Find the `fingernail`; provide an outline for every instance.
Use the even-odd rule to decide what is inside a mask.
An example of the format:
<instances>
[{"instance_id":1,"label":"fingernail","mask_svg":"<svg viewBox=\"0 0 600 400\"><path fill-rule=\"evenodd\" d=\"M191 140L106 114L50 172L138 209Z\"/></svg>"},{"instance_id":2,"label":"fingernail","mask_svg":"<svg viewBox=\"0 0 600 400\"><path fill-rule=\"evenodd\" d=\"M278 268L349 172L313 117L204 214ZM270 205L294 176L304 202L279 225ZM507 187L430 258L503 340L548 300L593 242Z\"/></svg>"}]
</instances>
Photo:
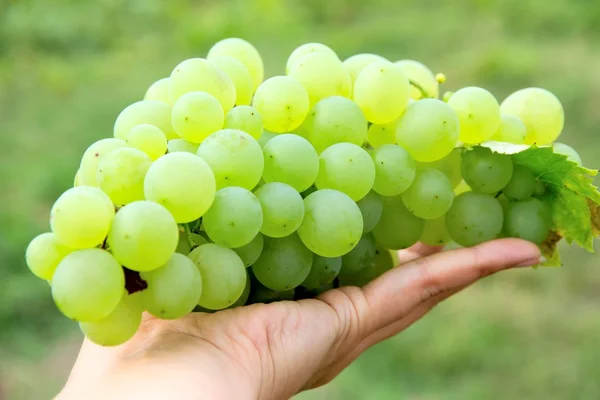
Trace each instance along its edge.
<instances>
[{"instance_id":1,"label":"fingernail","mask_svg":"<svg viewBox=\"0 0 600 400\"><path fill-rule=\"evenodd\" d=\"M516 265L515 266L516 268L521 267L529 267L535 265L541 264L546 262L547 260L544 256L540 256L540 257L529 259L523 262Z\"/></svg>"}]
</instances>

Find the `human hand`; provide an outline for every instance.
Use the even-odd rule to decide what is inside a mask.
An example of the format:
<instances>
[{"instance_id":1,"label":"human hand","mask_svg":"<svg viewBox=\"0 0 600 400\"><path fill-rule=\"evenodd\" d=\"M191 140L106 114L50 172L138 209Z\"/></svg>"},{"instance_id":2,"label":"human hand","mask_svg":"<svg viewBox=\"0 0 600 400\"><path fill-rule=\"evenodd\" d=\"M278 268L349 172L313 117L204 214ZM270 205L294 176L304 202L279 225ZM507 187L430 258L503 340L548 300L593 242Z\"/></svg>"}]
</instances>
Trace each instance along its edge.
<instances>
[{"instance_id":1,"label":"human hand","mask_svg":"<svg viewBox=\"0 0 600 400\"><path fill-rule=\"evenodd\" d=\"M106 348L85 341L67 384L59 395L59 399L217 399L286 399L300 391L320 386L330 381L367 349L377 343L402 331L428 313L435 305L484 277L506 269L535 265L540 262L540 252L534 244L516 239L501 239L473 247L439 253L440 249L419 244L398 253L402 265L392 269L362 288L344 287L326 292L315 299L259 304L221 311L214 314L194 313L175 321L159 320L147 315L136 335L128 342L118 347Z\"/></svg>"}]
</instances>

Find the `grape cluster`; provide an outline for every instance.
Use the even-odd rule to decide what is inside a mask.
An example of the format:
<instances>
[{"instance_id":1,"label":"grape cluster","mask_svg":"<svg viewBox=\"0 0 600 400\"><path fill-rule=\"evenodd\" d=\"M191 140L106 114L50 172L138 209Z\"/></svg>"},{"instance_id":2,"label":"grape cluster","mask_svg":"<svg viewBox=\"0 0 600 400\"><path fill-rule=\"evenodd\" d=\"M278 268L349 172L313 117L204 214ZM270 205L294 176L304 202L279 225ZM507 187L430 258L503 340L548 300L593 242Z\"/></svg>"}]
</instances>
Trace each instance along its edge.
<instances>
[{"instance_id":1,"label":"grape cluster","mask_svg":"<svg viewBox=\"0 0 600 400\"><path fill-rule=\"evenodd\" d=\"M49 282L54 302L64 315L76 321L90 340L105 346L126 342L138 329L143 311L164 319L177 319L195 310L212 311L253 303L307 297L339 285L363 285L393 267L393 251L421 242L442 246L451 240L465 247L503 236L519 237L541 244L551 228L551 215L538 197L545 188L529 169L513 164L512 158L475 145L488 140L544 145L552 144L563 128L563 108L555 96L544 89L530 88L515 92L500 105L489 91L472 86L438 97L443 75L435 76L425 65L408 59L393 63L375 54L357 54L342 62L330 47L314 43L299 46L289 57L284 75L263 80L263 62L257 50L247 41L233 38L220 41L212 47L205 58L190 58L176 66L170 76L152 84L143 99L125 108L115 120L113 137L97 141L84 152L74 186L62 194L51 208L50 231L34 238L26 250L27 265L36 276ZM577 162L575 151L558 144L556 149Z\"/></svg>"}]
</instances>

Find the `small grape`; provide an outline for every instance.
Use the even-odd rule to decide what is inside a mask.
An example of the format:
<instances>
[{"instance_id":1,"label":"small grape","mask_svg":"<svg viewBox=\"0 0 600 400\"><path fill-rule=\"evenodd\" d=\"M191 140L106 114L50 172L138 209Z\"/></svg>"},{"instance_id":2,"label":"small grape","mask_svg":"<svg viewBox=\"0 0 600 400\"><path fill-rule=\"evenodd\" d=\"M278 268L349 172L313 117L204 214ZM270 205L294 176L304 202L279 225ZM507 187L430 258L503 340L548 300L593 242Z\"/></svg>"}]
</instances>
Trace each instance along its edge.
<instances>
[{"instance_id":1,"label":"small grape","mask_svg":"<svg viewBox=\"0 0 600 400\"><path fill-rule=\"evenodd\" d=\"M409 211L419 217L425 219L435 219L444 215L451 206L454 196L452 185L446 175L436 169L430 168L423 168L418 171L412 184L402 195L403 202Z\"/></svg>"},{"instance_id":2,"label":"small grape","mask_svg":"<svg viewBox=\"0 0 600 400\"><path fill-rule=\"evenodd\" d=\"M172 118L172 123L175 130L180 137L192 143L200 143L213 133L222 129L224 125L225 115L222 107L217 98L210 94L205 92L196 91L183 94L173 105Z\"/></svg>"},{"instance_id":3,"label":"small grape","mask_svg":"<svg viewBox=\"0 0 600 400\"><path fill-rule=\"evenodd\" d=\"M473 192L467 192L460 195L455 198L452 206L446 215L446 227L448 232L453 240L460 245L465 247L472 246L497 238L501 234L503 223L503 211L501 206L497 199L488 194Z\"/></svg>"},{"instance_id":4,"label":"small grape","mask_svg":"<svg viewBox=\"0 0 600 400\"><path fill-rule=\"evenodd\" d=\"M255 88L253 78L249 71L243 63L237 59L229 56L216 56L209 59L215 66L227 74L233 83L235 88L236 96L235 105L246 105L250 104Z\"/></svg>"},{"instance_id":5,"label":"small grape","mask_svg":"<svg viewBox=\"0 0 600 400\"><path fill-rule=\"evenodd\" d=\"M416 165L414 160L406 150L398 145L387 144L381 146L373 151L372 154L376 175L372 190L384 196L394 196L404 192L411 186L416 174Z\"/></svg>"},{"instance_id":6,"label":"small grape","mask_svg":"<svg viewBox=\"0 0 600 400\"><path fill-rule=\"evenodd\" d=\"M282 76L278 76L267 79L259 86L254 96L252 105L261 115L263 122L264 128L276 133L290 132L297 128L303 122L307 115L309 110L309 97L307 92L300 82L292 77Z\"/></svg>"},{"instance_id":7,"label":"small grape","mask_svg":"<svg viewBox=\"0 0 600 400\"><path fill-rule=\"evenodd\" d=\"M326 53L336 57L337 59L337 54L329 47L323 44L319 43L306 43L296 48L290 55L287 61L286 66L286 73L288 73L293 65L299 60L306 55L313 53Z\"/></svg>"},{"instance_id":8,"label":"small grape","mask_svg":"<svg viewBox=\"0 0 600 400\"><path fill-rule=\"evenodd\" d=\"M262 186L254 192L260 203L263 213L263 221L260 230L266 236L278 238L287 236L296 231L302 222L304 217L305 211L303 199L297 191L289 185L278 182L272 182Z\"/></svg>"},{"instance_id":9,"label":"small grape","mask_svg":"<svg viewBox=\"0 0 600 400\"><path fill-rule=\"evenodd\" d=\"M105 139L102 139L92 144L83 154L78 175L79 177L78 186L88 186L99 187L97 175L97 168L103 157L108 153L118 148L127 147L126 141L122 139L112 138Z\"/></svg>"},{"instance_id":10,"label":"small grape","mask_svg":"<svg viewBox=\"0 0 600 400\"><path fill-rule=\"evenodd\" d=\"M530 169L519 165L515 165L513 171L512 177L506 186L501 190L509 199L516 200L524 200L532 196L534 193L537 181L535 176Z\"/></svg>"},{"instance_id":11,"label":"small grape","mask_svg":"<svg viewBox=\"0 0 600 400\"><path fill-rule=\"evenodd\" d=\"M343 61L344 68L349 72L351 79L353 85L355 81L360 72L367 66L375 62L382 61L389 61L386 59L378 55L365 53L354 55Z\"/></svg>"},{"instance_id":12,"label":"small grape","mask_svg":"<svg viewBox=\"0 0 600 400\"><path fill-rule=\"evenodd\" d=\"M97 172L97 179L100 189L107 194L116 206L124 205L135 201L144 199L144 193L143 184L145 175L153 160L144 152L135 148L124 147L116 149L107 154L103 157L98 165Z\"/></svg>"},{"instance_id":13,"label":"small grape","mask_svg":"<svg viewBox=\"0 0 600 400\"><path fill-rule=\"evenodd\" d=\"M146 124L135 126L126 136L126 141L129 146L140 150L147 154L152 160L156 160L167 152L167 140L163 132L158 128L152 125Z\"/></svg>"},{"instance_id":14,"label":"small grape","mask_svg":"<svg viewBox=\"0 0 600 400\"><path fill-rule=\"evenodd\" d=\"M251 242L243 246L233 249L238 255L242 260L245 266L248 267L255 263L260 256L262 252L264 245L264 236L259 233L254 238Z\"/></svg>"},{"instance_id":15,"label":"small grape","mask_svg":"<svg viewBox=\"0 0 600 400\"><path fill-rule=\"evenodd\" d=\"M498 129L495 134L491 138L491 140L516 144L524 144L527 134L527 130L525 125L518 116L501 114L501 121Z\"/></svg>"},{"instance_id":16,"label":"small grape","mask_svg":"<svg viewBox=\"0 0 600 400\"><path fill-rule=\"evenodd\" d=\"M357 204L361 212L363 219L363 233L367 233L372 231L379 221L381 217L383 208L383 201L381 196L374 191L370 191L367 195L358 201L357 200Z\"/></svg>"},{"instance_id":17,"label":"small grape","mask_svg":"<svg viewBox=\"0 0 600 400\"><path fill-rule=\"evenodd\" d=\"M53 233L44 233L35 237L29 244L26 250L26 262L31 272L39 278L50 281L58 265L63 258L75 250L60 243Z\"/></svg>"},{"instance_id":18,"label":"small grape","mask_svg":"<svg viewBox=\"0 0 600 400\"><path fill-rule=\"evenodd\" d=\"M199 145L198 143L192 143L187 141L183 139L172 139L167 142L168 153L181 152L186 152L194 154L197 154L198 149Z\"/></svg>"},{"instance_id":19,"label":"small grape","mask_svg":"<svg viewBox=\"0 0 600 400\"><path fill-rule=\"evenodd\" d=\"M377 243L382 246L389 249L402 249L410 247L417 242L423 233L424 225L424 220L415 216L407 209L402 200L401 196L396 196L392 197L383 197L383 211L379 222L372 231Z\"/></svg>"},{"instance_id":20,"label":"small grape","mask_svg":"<svg viewBox=\"0 0 600 400\"><path fill-rule=\"evenodd\" d=\"M482 193L493 194L498 192L508 184L512 176L514 167L511 157L508 155L493 153L490 149L482 147L477 147L472 150L464 153L461 168L463 177L466 183L474 190Z\"/></svg>"},{"instance_id":21,"label":"small grape","mask_svg":"<svg viewBox=\"0 0 600 400\"><path fill-rule=\"evenodd\" d=\"M366 234L361 238L356 247L355 247L348 253L342 256L342 274L354 274L369 266L376 254L376 245L374 237L370 234Z\"/></svg>"},{"instance_id":22,"label":"small grape","mask_svg":"<svg viewBox=\"0 0 600 400\"><path fill-rule=\"evenodd\" d=\"M541 244L548 236L552 223L551 215L545 204L537 198L531 198L527 200L511 202L506 211L504 219L504 230L508 236L520 238L530 241L537 244Z\"/></svg>"},{"instance_id":23,"label":"small grape","mask_svg":"<svg viewBox=\"0 0 600 400\"><path fill-rule=\"evenodd\" d=\"M553 149L554 153L560 154L566 156L568 160L576 163L582 166L582 159L580 155L571 147L563 143L553 143Z\"/></svg>"},{"instance_id":24,"label":"small grape","mask_svg":"<svg viewBox=\"0 0 600 400\"><path fill-rule=\"evenodd\" d=\"M411 83L411 98L415 100L418 100L424 97L433 98L439 98L439 85L435 75L433 73L428 67L418 61L410 60L401 60L394 63L399 66L400 66L410 82L416 84L422 88L425 94L418 88Z\"/></svg>"},{"instance_id":25,"label":"small grape","mask_svg":"<svg viewBox=\"0 0 600 400\"><path fill-rule=\"evenodd\" d=\"M273 137L264 146L263 152L264 156L264 170L263 179L267 182L282 182L291 186L299 192L302 192L309 188L315 181L317 177L319 169L319 157L317 153L310 143L305 139L297 135L289 134L284 134Z\"/></svg>"},{"instance_id":26,"label":"small grape","mask_svg":"<svg viewBox=\"0 0 600 400\"><path fill-rule=\"evenodd\" d=\"M263 125L261 116L255 108L245 105L235 107L229 111L225 118L225 129L239 129L251 135L254 139L259 140L263 133Z\"/></svg>"},{"instance_id":27,"label":"small grape","mask_svg":"<svg viewBox=\"0 0 600 400\"><path fill-rule=\"evenodd\" d=\"M145 124L153 125L160 129L165 135L167 139L172 139L178 137L173 128L171 121L171 106L165 102L153 100L143 100L132 104L124 109L117 118L114 125L114 137L125 140L127 133L133 128L138 125Z\"/></svg>"},{"instance_id":28,"label":"small grape","mask_svg":"<svg viewBox=\"0 0 600 400\"><path fill-rule=\"evenodd\" d=\"M454 93L447 103L456 113L460 122L460 133L459 137L462 142L471 144L480 143L489 139L495 134L500 126L500 107L495 97L488 91L484 89L476 87L466 87Z\"/></svg>"},{"instance_id":29,"label":"small grape","mask_svg":"<svg viewBox=\"0 0 600 400\"><path fill-rule=\"evenodd\" d=\"M133 300L129 298L126 294L121 301L113 311L108 316L101 320L96 322L80 322L79 325L81 330L90 341L102 346L116 346L124 343L134 336L138 329L141 323L142 315L141 311L132 304Z\"/></svg>"},{"instance_id":30,"label":"small grape","mask_svg":"<svg viewBox=\"0 0 600 400\"><path fill-rule=\"evenodd\" d=\"M249 71L253 79L254 89L258 87L263 80L264 76L264 67L262 59L258 51L251 43L239 38L227 38L216 43L209 51L207 56L208 60L212 60L215 57L227 56L232 57L240 61Z\"/></svg>"},{"instance_id":31,"label":"small grape","mask_svg":"<svg viewBox=\"0 0 600 400\"><path fill-rule=\"evenodd\" d=\"M166 78L162 78L153 83L147 90L144 97L144 100L154 100L163 102L168 104L172 103L170 98L169 91L169 79L167 76Z\"/></svg>"},{"instance_id":32,"label":"small grape","mask_svg":"<svg viewBox=\"0 0 600 400\"><path fill-rule=\"evenodd\" d=\"M308 289L318 289L332 282L338 275L342 267L342 258L338 257L330 258L313 255L313 260L309 275L305 279L300 285Z\"/></svg>"}]
</instances>

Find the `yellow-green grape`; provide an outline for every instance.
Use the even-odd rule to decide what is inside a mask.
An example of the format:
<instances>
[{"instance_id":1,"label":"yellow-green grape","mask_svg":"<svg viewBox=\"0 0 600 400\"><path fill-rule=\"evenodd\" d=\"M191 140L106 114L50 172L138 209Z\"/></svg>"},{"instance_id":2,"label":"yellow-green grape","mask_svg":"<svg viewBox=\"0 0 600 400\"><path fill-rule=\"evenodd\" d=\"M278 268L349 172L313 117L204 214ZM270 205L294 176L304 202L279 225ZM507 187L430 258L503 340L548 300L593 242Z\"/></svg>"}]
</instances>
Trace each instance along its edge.
<instances>
[{"instance_id":1,"label":"yellow-green grape","mask_svg":"<svg viewBox=\"0 0 600 400\"><path fill-rule=\"evenodd\" d=\"M125 147L116 149L104 156L100 162L97 169L97 179L100 187L110 198L114 204L118 206L127 204L134 201L144 199L143 186L144 175L152 163L152 159L145 153L139 149Z\"/></svg>"},{"instance_id":2,"label":"yellow-green grape","mask_svg":"<svg viewBox=\"0 0 600 400\"><path fill-rule=\"evenodd\" d=\"M104 250L96 248L74 251L65 257L59 264L54 273L51 285L52 295L55 303L61 312L66 316L76 321L97 322L109 316L118 305L124 293L125 278L122 268L112 255Z\"/></svg>"},{"instance_id":3,"label":"yellow-green grape","mask_svg":"<svg viewBox=\"0 0 600 400\"><path fill-rule=\"evenodd\" d=\"M314 290L322 287L332 282L338 275L342 267L342 258L338 257L330 258L313 255L313 262L309 274L301 284L305 288Z\"/></svg>"},{"instance_id":4,"label":"yellow-green grape","mask_svg":"<svg viewBox=\"0 0 600 400\"><path fill-rule=\"evenodd\" d=\"M516 144L524 144L527 134L527 130L525 125L519 117L513 115L501 114L501 120L499 128L491 138L491 140Z\"/></svg>"},{"instance_id":5,"label":"yellow-green grape","mask_svg":"<svg viewBox=\"0 0 600 400\"><path fill-rule=\"evenodd\" d=\"M401 196L394 196L392 197L383 197L383 211L379 222L372 231L376 241L380 245L388 249L392 249L396 250L410 247L418 241L423 233L425 221L411 213L404 204Z\"/></svg>"},{"instance_id":6,"label":"yellow-green grape","mask_svg":"<svg viewBox=\"0 0 600 400\"><path fill-rule=\"evenodd\" d=\"M373 235L369 233L362 236L358 244L348 253L342 256L342 267L340 273L342 275L356 273L369 266L376 254L376 244Z\"/></svg>"},{"instance_id":7,"label":"yellow-green grape","mask_svg":"<svg viewBox=\"0 0 600 400\"><path fill-rule=\"evenodd\" d=\"M189 258L182 254L174 253L168 262L164 265L154 270L140 273L140 277L146 282L148 286L143 292L145 306L148 312L158 318L165 319L175 319L183 317L192 311L198 303L202 293L202 278L200 273L194 262Z\"/></svg>"},{"instance_id":8,"label":"yellow-green grape","mask_svg":"<svg viewBox=\"0 0 600 400\"><path fill-rule=\"evenodd\" d=\"M59 242L54 234L48 232L36 236L29 244L26 250L26 264L34 275L41 279L50 281L60 261L67 255L75 250L70 248Z\"/></svg>"},{"instance_id":9,"label":"yellow-green grape","mask_svg":"<svg viewBox=\"0 0 600 400\"><path fill-rule=\"evenodd\" d=\"M582 159L580 155L571 147L563 143L554 143L553 148L554 153L561 154L567 157L568 160L576 163L582 166Z\"/></svg>"},{"instance_id":10,"label":"yellow-green grape","mask_svg":"<svg viewBox=\"0 0 600 400\"><path fill-rule=\"evenodd\" d=\"M185 223L193 221L204 215L211 205L214 199L216 190L216 182L212 171L208 164L200 157L186 152L178 152L165 155L152 164L146 174L144 181L144 190L145 198L163 205L173 216L178 223Z\"/></svg>"},{"instance_id":11,"label":"yellow-green grape","mask_svg":"<svg viewBox=\"0 0 600 400\"><path fill-rule=\"evenodd\" d=\"M213 204L203 218L203 225L206 233L211 240L219 245L231 248L237 248L245 245L251 242L254 237L258 234L263 222L263 213L260 202L252 192L240 187L226 187L217 192Z\"/></svg>"},{"instance_id":12,"label":"yellow-green grape","mask_svg":"<svg viewBox=\"0 0 600 400\"><path fill-rule=\"evenodd\" d=\"M257 141L247 133L236 129L223 129L211 135L201 143L197 154L205 160L213 171L218 189L230 186L239 186L250 190L254 188L260 180L263 173L264 165L264 160L261 148Z\"/></svg>"},{"instance_id":13,"label":"yellow-green grape","mask_svg":"<svg viewBox=\"0 0 600 400\"><path fill-rule=\"evenodd\" d=\"M338 143L329 147L322 152L319 157L320 162L318 175L315 183L318 189L334 189L346 194L355 201L362 199L371 189L375 181L376 170L372 159L368 152L361 147L351 143Z\"/></svg>"},{"instance_id":14,"label":"yellow-green grape","mask_svg":"<svg viewBox=\"0 0 600 400\"><path fill-rule=\"evenodd\" d=\"M264 245L264 239L263 235L259 233L254 238L251 242L243 246L233 249L243 261L245 267L251 266L259 257L262 252Z\"/></svg>"},{"instance_id":15,"label":"yellow-green grape","mask_svg":"<svg viewBox=\"0 0 600 400\"><path fill-rule=\"evenodd\" d=\"M502 189L502 193L508 198L512 200L524 200L532 196L534 193L538 182L535 175L529 168L516 164L515 163L512 176L506 186Z\"/></svg>"},{"instance_id":16,"label":"yellow-green grape","mask_svg":"<svg viewBox=\"0 0 600 400\"><path fill-rule=\"evenodd\" d=\"M189 254L192 248L192 243L189 238L187 233L183 227L179 227L179 236L178 243L176 248L176 252L180 254L187 255Z\"/></svg>"},{"instance_id":17,"label":"yellow-green grape","mask_svg":"<svg viewBox=\"0 0 600 400\"><path fill-rule=\"evenodd\" d=\"M305 217L297 232L302 241L313 253L325 257L337 257L346 254L356 246L362 235L363 227L362 215L359 208L354 201L344 193L330 189L324 189L313 192L304 199L305 207Z\"/></svg>"},{"instance_id":18,"label":"yellow-green grape","mask_svg":"<svg viewBox=\"0 0 600 400\"><path fill-rule=\"evenodd\" d=\"M264 145L263 153L264 155L264 170L263 179L267 182L282 182L291 186L300 193L309 188L316 180L319 168L319 156L311 144L305 139L297 135L290 134L276 135Z\"/></svg>"},{"instance_id":19,"label":"yellow-green grape","mask_svg":"<svg viewBox=\"0 0 600 400\"><path fill-rule=\"evenodd\" d=\"M443 73L437 73L435 76L436 81L440 84L442 84L446 82L447 78L445 74Z\"/></svg>"},{"instance_id":20,"label":"yellow-green grape","mask_svg":"<svg viewBox=\"0 0 600 400\"><path fill-rule=\"evenodd\" d=\"M386 59L378 55L366 53L357 54L350 57L343 61L344 68L349 72L351 79L353 85L359 73L367 66L372 63L379 61L389 61Z\"/></svg>"},{"instance_id":21,"label":"yellow-green grape","mask_svg":"<svg viewBox=\"0 0 600 400\"><path fill-rule=\"evenodd\" d=\"M210 243L199 246L190 253L189 257L196 265L202 278L202 294L198 303L202 307L211 310L217 310L226 308L233 304L242 294L246 285L247 273L243 263L239 256L233 250L214 244Z\"/></svg>"},{"instance_id":22,"label":"yellow-green grape","mask_svg":"<svg viewBox=\"0 0 600 400\"><path fill-rule=\"evenodd\" d=\"M166 208L159 204L151 201L136 201L125 206L117 212L108 236L108 242L111 252L120 264L132 270L139 271L148 271L158 268L166 263L174 253L178 243L179 235L176 221Z\"/></svg>"},{"instance_id":23,"label":"yellow-green grape","mask_svg":"<svg viewBox=\"0 0 600 400\"><path fill-rule=\"evenodd\" d=\"M76 173L74 177L73 184L74 187L81 186L80 182L81 180L81 172L80 168L79 168Z\"/></svg>"},{"instance_id":24,"label":"yellow-green grape","mask_svg":"<svg viewBox=\"0 0 600 400\"><path fill-rule=\"evenodd\" d=\"M277 291L283 291L292 289L300 285L306 278L310 272L311 267L313 260L313 254L305 246L295 233L286 237L280 238L265 238L265 245L262 253L258 260L252 265L252 270L258 281L263 285L270 289Z\"/></svg>"},{"instance_id":25,"label":"yellow-green grape","mask_svg":"<svg viewBox=\"0 0 600 400\"><path fill-rule=\"evenodd\" d=\"M551 215L545 204L540 200L536 198L530 198L526 200L510 202L504 216L504 230L509 237L514 237L523 239L540 245L548 236L552 223Z\"/></svg>"},{"instance_id":26,"label":"yellow-green grape","mask_svg":"<svg viewBox=\"0 0 600 400\"><path fill-rule=\"evenodd\" d=\"M520 118L527 128L527 136L525 140L525 144L532 144L543 145L550 144L558 138L562 131L564 124L564 111L559 99L552 93L544 89L538 88L525 88L517 91L508 96L502 103L500 107L502 113L516 116Z\"/></svg>"},{"instance_id":27,"label":"yellow-green grape","mask_svg":"<svg viewBox=\"0 0 600 400\"><path fill-rule=\"evenodd\" d=\"M350 75L341 62L335 55L324 52L314 52L301 57L291 65L288 75L298 80L306 90L309 96L311 106L313 106L320 100L327 97L334 96L351 97L351 83Z\"/></svg>"},{"instance_id":28,"label":"yellow-green grape","mask_svg":"<svg viewBox=\"0 0 600 400\"><path fill-rule=\"evenodd\" d=\"M321 100L314 106L307 118L306 124L311 126L308 135L308 139L319 153L334 144L344 142L352 143L361 147L366 142L367 138L368 123L359 107L350 99L338 96L333 96Z\"/></svg>"},{"instance_id":29,"label":"yellow-green grape","mask_svg":"<svg viewBox=\"0 0 600 400\"><path fill-rule=\"evenodd\" d=\"M455 198L452 206L446 215L446 228L452 240L464 247L473 246L496 238L501 234L503 223L503 210L498 200L491 195L477 192L465 192Z\"/></svg>"},{"instance_id":30,"label":"yellow-green grape","mask_svg":"<svg viewBox=\"0 0 600 400\"><path fill-rule=\"evenodd\" d=\"M384 196L394 196L402 193L407 190L414 180L416 169L415 161L406 150L398 145L387 144L379 147L371 152L375 169L375 180L373 186L373 191Z\"/></svg>"},{"instance_id":31,"label":"yellow-green grape","mask_svg":"<svg viewBox=\"0 0 600 400\"><path fill-rule=\"evenodd\" d=\"M305 212L304 203L302 198L296 190L287 184L278 182L266 183L254 192L260 202L263 213L263 222L260 231L266 236L279 238L287 236L296 231L302 222Z\"/></svg>"},{"instance_id":32,"label":"yellow-green grape","mask_svg":"<svg viewBox=\"0 0 600 400\"><path fill-rule=\"evenodd\" d=\"M234 84L236 92L236 98L235 105L250 105L255 88L252 76L243 63L233 57L225 56L220 56L218 57L214 57L209 60L228 75Z\"/></svg>"},{"instance_id":33,"label":"yellow-green grape","mask_svg":"<svg viewBox=\"0 0 600 400\"><path fill-rule=\"evenodd\" d=\"M384 61L379 61L370 64L363 69L357 77L353 89L353 100L360 107L368 121L377 124L386 124L396 119L402 115L407 106L410 95L410 87L409 82L401 67L390 62Z\"/></svg>"},{"instance_id":34,"label":"yellow-green grape","mask_svg":"<svg viewBox=\"0 0 600 400\"><path fill-rule=\"evenodd\" d=\"M90 341L102 346L116 346L126 342L135 335L140 325L142 317L142 312L133 304L134 300L130 298L126 295L112 312L108 316L101 320L96 322L80 322L79 325L81 330Z\"/></svg>"},{"instance_id":35,"label":"yellow-green grape","mask_svg":"<svg viewBox=\"0 0 600 400\"><path fill-rule=\"evenodd\" d=\"M180 96L173 106L172 117L172 123L175 130L180 137L192 143L200 143L207 137L213 133L223 128L225 116L223 109L217 98L207 92L190 92Z\"/></svg>"},{"instance_id":36,"label":"yellow-green grape","mask_svg":"<svg viewBox=\"0 0 600 400\"><path fill-rule=\"evenodd\" d=\"M167 142L168 153L181 152L186 152L196 154L200 144L198 143L193 143L189 142L184 139L172 139Z\"/></svg>"},{"instance_id":37,"label":"yellow-green grape","mask_svg":"<svg viewBox=\"0 0 600 400\"><path fill-rule=\"evenodd\" d=\"M144 97L144 100L155 100L170 104L172 103L169 93L169 78L167 77L158 80L151 85L147 90Z\"/></svg>"},{"instance_id":38,"label":"yellow-green grape","mask_svg":"<svg viewBox=\"0 0 600 400\"><path fill-rule=\"evenodd\" d=\"M367 233L372 231L372 230L378 223L382 213L383 205L382 197L374 191L370 191L367 195L357 202L357 204L361 212L363 219L363 233Z\"/></svg>"},{"instance_id":39,"label":"yellow-green grape","mask_svg":"<svg viewBox=\"0 0 600 400\"><path fill-rule=\"evenodd\" d=\"M409 105L403 116L399 119L396 130L396 137L397 143L407 150L416 161L423 162L430 162L439 160L448 155L455 147L459 138L459 120L455 112L448 104L436 99L422 99Z\"/></svg>"},{"instance_id":40,"label":"yellow-green grape","mask_svg":"<svg viewBox=\"0 0 600 400\"><path fill-rule=\"evenodd\" d=\"M299 81L291 77L281 76L277 76L266 80L257 89L253 99L252 106L259 112L263 122L264 128L276 133L290 132L297 128L303 122L307 115L309 110L309 96L306 90Z\"/></svg>"},{"instance_id":41,"label":"yellow-green grape","mask_svg":"<svg viewBox=\"0 0 600 400\"><path fill-rule=\"evenodd\" d=\"M306 55L313 53L325 53L338 57L336 53L332 49L325 45L320 43L306 43L296 48L290 55L287 61L286 66L286 74L288 74L294 64L299 60Z\"/></svg>"},{"instance_id":42,"label":"yellow-green grape","mask_svg":"<svg viewBox=\"0 0 600 400\"><path fill-rule=\"evenodd\" d=\"M52 207L50 215L50 223L52 231L59 242L73 249L91 248L101 244L106 238L115 214L114 208L108 196L98 188L80 186L68 190L59 197Z\"/></svg>"},{"instance_id":43,"label":"yellow-green grape","mask_svg":"<svg viewBox=\"0 0 600 400\"><path fill-rule=\"evenodd\" d=\"M440 246L445 244L451 241L450 236L446 228L445 215L436 219L430 219L425 221L424 230L419 241L428 245L433 246Z\"/></svg>"},{"instance_id":44,"label":"yellow-green grape","mask_svg":"<svg viewBox=\"0 0 600 400\"><path fill-rule=\"evenodd\" d=\"M455 92L449 100L447 104L455 111L460 123L460 132L459 139L463 142L469 144L475 144L480 143L489 139L495 134L500 125L500 109L497 99L488 91L478 87L466 87Z\"/></svg>"},{"instance_id":45,"label":"yellow-green grape","mask_svg":"<svg viewBox=\"0 0 600 400\"><path fill-rule=\"evenodd\" d=\"M418 100L424 97L431 98L439 98L439 84L433 72L426 66L418 61L410 60L401 60L394 63L399 66L400 66L411 83L411 97L416 100Z\"/></svg>"},{"instance_id":46,"label":"yellow-green grape","mask_svg":"<svg viewBox=\"0 0 600 400\"><path fill-rule=\"evenodd\" d=\"M232 57L239 60L248 69L253 79L255 89L260 85L264 78L264 67L262 59L257 49L251 43L239 38L229 38L217 42L209 51L207 57L210 60L215 57L226 56Z\"/></svg>"},{"instance_id":47,"label":"yellow-green grape","mask_svg":"<svg viewBox=\"0 0 600 400\"><path fill-rule=\"evenodd\" d=\"M476 147L471 150L464 153L461 168L463 177L466 183L475 191L490 194L495 194L506 186L509 182L512 176L514 167L512 159L509 155L494 153L489 149L484 147Z\"/></svg>"},{"instance_id":48,"label":"yellow-green grape","mask_svg":"<svg viewBox=\"0 0 600 400\"><path fill-rule=\"evenodd\" d=\"M224 113L228 112L235 104L236 96L236 90L233 82L229 76L223 71L205 59L201 58L193 58L184 61L177 65L171 74L170 79L170 97L175 104L182 95L191 92L205 92L215 97L221 105Z\"/></svg>"},{"instance_id":49,"label":"yellow-green grape","mask_svg":"<svg viewBox=\"0 0 600 400\"><path fill-rule=\"evenodd\" d=\"M149 124L158 127L165 135L167 139L178 138L171 123L171 106L161 101L151 100L143 100L132 104L123 110L116 119L114 127L114 137L125 140L127 133L135 126L143 124Z\"/></svg>"},{"instance_id":50,"label":"yellow-green grape","mask_svg":"<svg viewBox=\"0 0 600 400\"><path fill-rule=\"evenodd\" d=\"M129 146L140 150L147 154L152 160L156 160L167 152L167 140L163 132L155 126L147 124L143 124L135 127L127 134L126 141Z\"/></svg>"},{"instance_id":51,"label":"yellow-green grape","mask_svg":"<svg viewBox=\"0 0 600 400\"><path fill-rule=\"evenodd\" d=\"M258 140L261 138L263 131L263 124L261 116L255 108L245 105L235 107L228 112L225 118L224 129L239 129L251 135L254 139Z\"/></svg>"},{"instance_id":52,"label":"yellow-green grape","mask_svg":"<svg viewBox=\"0 0 600 400\"><path fill-rule=\"evenodd\" d=\"M462 161L462 149L456 148L449 154L440 160L428 163L418 163L417 168L434 168L445 174L451 182L453 188L457 187L462 179L461 165Z\"/></svg>"},{"instance_id":53,"label":"yellow-green grape","mask_svg":"<svg viewBox=\"0 0 600 400\"><path fill-rule=\"evenodd\" d=\"M402 195L403 202L409 211L419 217L425 219L435 219L444 215L451 206L454 197L453 188L448 178L444 173L432 168L424 168L417 171L415 178L412 184Z\"/></svg>"},{"instance_id":54,"label":"yellow-green grape","mask_svg":"<svg viewBox=\"0 0 600 400\"><path fill-rule=\"evenodd\" d=\"M90 145L83 155L80 166L78 186L87 186L100 187L97 178L97 168L102 158L108 153L118 148L127 147L126 141L122 139L112 138L105 138L107 139L102 139Z\"/></svg>"},{"instance_id":55,"label":"yellow-green grape","mask_svg":"<svg viewBox=\"0 0 600 400\"><path fill-rule=\"evenodd\" d=\"M371 124L368 129L367 140L370 146L377 148L385 144L396 144L396 133L397 119L386 124Z\"/></svg>"}]
</instances>

